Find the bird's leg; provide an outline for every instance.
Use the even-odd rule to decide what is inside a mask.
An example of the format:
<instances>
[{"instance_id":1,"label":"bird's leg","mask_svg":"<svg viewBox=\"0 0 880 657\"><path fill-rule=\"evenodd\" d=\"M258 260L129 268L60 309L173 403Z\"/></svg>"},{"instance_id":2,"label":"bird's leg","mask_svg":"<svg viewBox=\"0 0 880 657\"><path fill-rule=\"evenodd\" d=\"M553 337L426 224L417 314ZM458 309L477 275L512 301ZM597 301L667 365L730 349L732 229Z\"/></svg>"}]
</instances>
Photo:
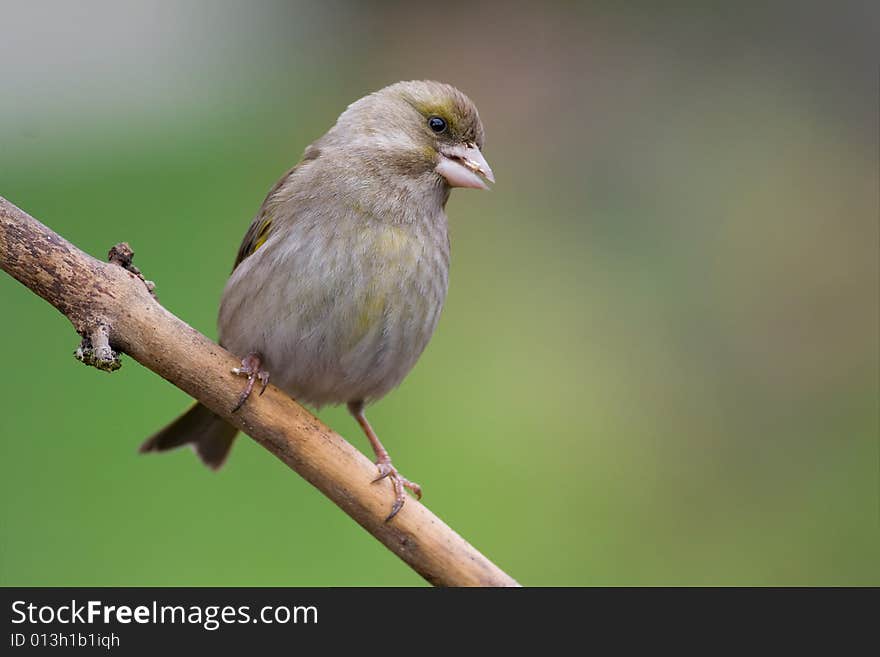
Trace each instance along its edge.
<instances>
[{"instance_id":1,"label":"bird's leg","mask_svg":"<svg viewBox=\"0 0 880 657\"><path fill-rule=\"evenodd\" d=\"M392 464L391 458L373 430L365 415L363 402L359 401L347 404L350 412L360 425L370 442L376 456L376 464L380 475L373 481L375 483L387 477L391 482L395 493L395 500L390 513L386 518L386 522L390 521L402 508L406 500L405 488L413 492L417 498L421 500L422 492L420 485L403 478Z\"/></svg>"},{"instance_id":2,"label":"bird's leg","mask_svg":"<svg viewBox=\"0 0 880 657\"><path fill-rule=\"evenodd\" d=\"M269 373L262 368L262 358L259 353L254 352L247 355L241 362L241 367L233 368L232 373L239 376L246 376L248 380L246 385L240 396L238 402L231 412L235 413L244 405L253 390L255 381L258 379L261 383L260 396L265 390L269 381Z\"/></svg>"}]
</instances>

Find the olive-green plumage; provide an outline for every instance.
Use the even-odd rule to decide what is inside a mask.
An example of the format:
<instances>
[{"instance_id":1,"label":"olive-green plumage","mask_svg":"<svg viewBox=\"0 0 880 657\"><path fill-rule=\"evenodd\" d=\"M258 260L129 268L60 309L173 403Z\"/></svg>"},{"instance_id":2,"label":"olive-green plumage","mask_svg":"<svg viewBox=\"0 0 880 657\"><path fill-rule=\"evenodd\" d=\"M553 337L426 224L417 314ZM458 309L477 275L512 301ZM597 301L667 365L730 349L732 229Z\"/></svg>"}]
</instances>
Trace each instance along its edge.
<instances>
[{"instance_id":1,"label":"olive-green plumage","mask_svg":"<svg viewBox=\"0 0 880 657\"><path fill-rule=\"evenodd\" d=\"M352 103L325 135L307 148L301 161L274 184L246 233L222 297L218 323L221 344L237 355L257 354L273 382L298 400L315 405L349 403L353 409L382 397L401 382L414 365L435 330L447 292L449 244L444 208L452 186L484 188L493 175L481 154L483 128L475 106L465 95L447 84L420 81L397 83ZM206 464L219 468L235 433L227 424L198 405L192 411L146 442L143 451L159 450L193 442Z\"/></svg>"}]
</instances>

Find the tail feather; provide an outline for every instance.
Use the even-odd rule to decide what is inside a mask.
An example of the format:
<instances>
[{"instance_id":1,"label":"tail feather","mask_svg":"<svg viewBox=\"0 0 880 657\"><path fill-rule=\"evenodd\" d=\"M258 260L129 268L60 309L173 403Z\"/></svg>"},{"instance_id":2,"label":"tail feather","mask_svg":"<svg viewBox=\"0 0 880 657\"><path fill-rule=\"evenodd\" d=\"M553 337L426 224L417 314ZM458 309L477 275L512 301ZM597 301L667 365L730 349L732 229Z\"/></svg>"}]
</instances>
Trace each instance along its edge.
<instances>
[{"instance_id":1,"label":"tail feather","mask_svg":"<svg viewBox=\"0 0 880 657\"><path fill-rule=\"evenodd\" d=\"M238 430L224 421L206 407L197 403L185 413L161 430L146 440L138 450L142 453L167 451L190 443L204 464L213 469L219 469L226 460Z\"/></svg>"}]
</instances>

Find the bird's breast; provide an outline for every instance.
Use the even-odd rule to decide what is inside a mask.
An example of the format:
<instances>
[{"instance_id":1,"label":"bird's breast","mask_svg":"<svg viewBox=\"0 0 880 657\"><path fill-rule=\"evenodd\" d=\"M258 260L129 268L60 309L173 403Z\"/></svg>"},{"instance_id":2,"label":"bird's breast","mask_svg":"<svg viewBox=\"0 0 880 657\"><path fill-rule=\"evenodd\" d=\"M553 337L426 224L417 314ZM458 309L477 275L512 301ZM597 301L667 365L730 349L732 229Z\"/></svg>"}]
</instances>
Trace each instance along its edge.
<instances>
[{"instance_id":1,"label":"bird's breast","mask_svg":"<svg viewBox=\"0 0 880 657\"><path fill-rule=\"evenodd\" d=\"M449 258L445 216L418 226L365 221L336 223L331 230L295 225L283 239L272 240L240 265L227 287L220 319L221 333L227 347L242 354L259 350L270 364L273 380L299 398L319 404L344 402L356 399L378 399L398 384L410 370L434 333L446 295ZM251 269L259 263L264 273L263 284L257 285L259 275Z\"/></svg>"},{"instance_id":2,"label":"bird's breast","mask_svg":"<svg viewBox=\"0 0 880 657\"><path fill-rule=\"evenodd\" d=\"M365 227L357 242L364 247L364 257L360 264L362 279L359 292L351 300L357 307L350 346L377 332L393 347L396 337L399 349L416 348L416 343L427 339L433 331L439 311L444 302L448 275L448 255L440 240L428 231L409 226L384 225Z\"/></svg>"}]
</instances>

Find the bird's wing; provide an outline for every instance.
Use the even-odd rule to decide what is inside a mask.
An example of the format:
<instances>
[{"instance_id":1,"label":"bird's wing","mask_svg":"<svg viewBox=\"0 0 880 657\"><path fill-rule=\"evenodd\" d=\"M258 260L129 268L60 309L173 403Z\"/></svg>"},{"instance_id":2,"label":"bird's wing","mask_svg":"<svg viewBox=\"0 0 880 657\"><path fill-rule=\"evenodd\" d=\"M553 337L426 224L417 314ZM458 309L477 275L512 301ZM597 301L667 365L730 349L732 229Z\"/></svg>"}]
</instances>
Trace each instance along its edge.
<instances>
[{"instance_id":1,"label":"bird's wing","mask_svg":"<svg viewBox=\"0 0 880 657\"><path fill-rule=\"evenodd\" d=\"M287 171L273 186L269 191L260 208L245 234L237 254L233 270L243 261L258 250L269 238L273 229L273 217L270 211L270 201L276 193L296 170L305 164L314 160L320 155L319 140L307 148L300 162Z\"/></svg>"},{"instance_id":2,"label":"bird's wing","mask_svg":"<svg viewBox=\"0 0 880 657\"><path fill-rule=\"evenodd\" d=\"M299 165L296 165L285 173L273 186L269 191L260 208L244 236L238 251L233 270L243 261L259 249L270 236L274 220L269 212L269 201Z\"/></svg>"}]
</instances>

